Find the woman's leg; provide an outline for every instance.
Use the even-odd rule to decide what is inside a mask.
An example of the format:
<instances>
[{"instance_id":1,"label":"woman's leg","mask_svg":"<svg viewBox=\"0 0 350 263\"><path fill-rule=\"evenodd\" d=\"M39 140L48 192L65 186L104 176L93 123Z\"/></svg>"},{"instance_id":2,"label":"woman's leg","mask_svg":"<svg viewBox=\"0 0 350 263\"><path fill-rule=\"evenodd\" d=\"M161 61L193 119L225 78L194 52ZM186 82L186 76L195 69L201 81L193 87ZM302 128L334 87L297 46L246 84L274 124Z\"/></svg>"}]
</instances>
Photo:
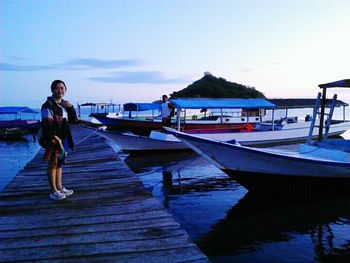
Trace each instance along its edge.
<instances>
[{"instance_id":1,"label":"woman's leg","mask_svg":"<svg viewBox=\"0 0 350 263\"><path fill-rule=\"evenodd\" d=\"M171 127L171 117L169 116L166 121L166 125L167 127Z\"/></svg>"},{"instance_id":2,"label":"woman's leg","mask_svg":"<svg viewBox=\"0 0 350 263\"><path fill-rule=\"evenodd\" d=\"M48 180L51 188L51 192L55 192L59 190L57 188L56 185L56 168L49 165L47 171Z\"/></svg>"},{"instance_id":3,"label":"woman's leg","mask_svg":"<svg viewBox=\"0 0 350 263\"><path fill-rule=\"evenodd\" d=\"M55 185L56 185L58 191L61 191L62 189L62 167L58 168L56 168L56 181Z\"/></svg>"}]
</instances>

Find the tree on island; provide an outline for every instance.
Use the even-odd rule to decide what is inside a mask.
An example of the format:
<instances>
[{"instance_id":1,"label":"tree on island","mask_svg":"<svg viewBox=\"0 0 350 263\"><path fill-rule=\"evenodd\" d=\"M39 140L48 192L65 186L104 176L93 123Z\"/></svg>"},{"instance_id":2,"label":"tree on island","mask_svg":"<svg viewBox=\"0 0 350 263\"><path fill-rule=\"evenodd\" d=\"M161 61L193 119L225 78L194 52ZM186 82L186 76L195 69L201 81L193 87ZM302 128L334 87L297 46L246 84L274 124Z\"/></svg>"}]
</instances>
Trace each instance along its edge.
<instances>
[{"instance_id":1,"label":"tree on island","mask_svg":"<svg viewBox=\"0 0 350 263\"><path fill-rule=\"evenodd\" d=\"M194 82L185 88L177 92L174 91L170 96L173 98L265 98L264 94L253 87L243 85L228 81L223 78L218 78L213 75L209 72L205 72L204 77Z\"/></svg>"}]
</instances>

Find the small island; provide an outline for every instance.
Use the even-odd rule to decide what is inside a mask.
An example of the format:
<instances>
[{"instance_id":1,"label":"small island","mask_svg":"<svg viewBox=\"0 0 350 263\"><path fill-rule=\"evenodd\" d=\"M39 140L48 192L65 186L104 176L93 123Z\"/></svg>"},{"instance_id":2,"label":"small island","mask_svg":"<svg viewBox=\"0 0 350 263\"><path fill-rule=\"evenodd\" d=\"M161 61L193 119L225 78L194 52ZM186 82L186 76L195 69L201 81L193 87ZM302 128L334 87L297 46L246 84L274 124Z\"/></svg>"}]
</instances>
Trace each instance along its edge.
<instances>
[{"instance_id":1,"label":"small island","mask_svg":"<svg viewBox=\"0 0 350 263\"><path fill-rule=\"evenodd\" d=\"M174 91L171 95L170 93L171 98L265 98L264 94L253 87L251 87L236 83L228 81L226 79L219 77L219 78L215 76L208 72L204 72L204 77L194 82L185 88L179 91Z\"/></svg>"}]
</instances>

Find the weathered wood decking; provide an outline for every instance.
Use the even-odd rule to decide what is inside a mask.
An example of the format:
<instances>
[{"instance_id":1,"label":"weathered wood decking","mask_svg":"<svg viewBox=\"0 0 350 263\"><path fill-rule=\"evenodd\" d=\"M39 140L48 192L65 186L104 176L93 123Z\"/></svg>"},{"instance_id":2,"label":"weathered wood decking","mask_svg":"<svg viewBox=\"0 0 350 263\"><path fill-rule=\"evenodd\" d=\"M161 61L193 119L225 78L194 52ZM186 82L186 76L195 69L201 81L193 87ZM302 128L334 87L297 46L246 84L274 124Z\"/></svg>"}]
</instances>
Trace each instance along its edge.
<instances>
[{"instance_id":1,"label":"weathered wood decking","mask_svg":"<svg viewBox=\"0 0 350 263\"><path fill-rule=\"evenodd\" d=\"M49 188L46 176L46 165L42 158L42 151L25 167L3 191L0 195L0 262L20 261L61 262L205 262L209 261L189 239L187 234L156 199L146 190L138 177L121 161L117 155L104 139L95 134L91 134L91 130L82 127L73 129L76 143L85 138L69 155L68 163L64 169L63 183L69 188L73 188L75 192L73 196L61 201L53 201L48 198Z\"/></svg>"}]
</instances>

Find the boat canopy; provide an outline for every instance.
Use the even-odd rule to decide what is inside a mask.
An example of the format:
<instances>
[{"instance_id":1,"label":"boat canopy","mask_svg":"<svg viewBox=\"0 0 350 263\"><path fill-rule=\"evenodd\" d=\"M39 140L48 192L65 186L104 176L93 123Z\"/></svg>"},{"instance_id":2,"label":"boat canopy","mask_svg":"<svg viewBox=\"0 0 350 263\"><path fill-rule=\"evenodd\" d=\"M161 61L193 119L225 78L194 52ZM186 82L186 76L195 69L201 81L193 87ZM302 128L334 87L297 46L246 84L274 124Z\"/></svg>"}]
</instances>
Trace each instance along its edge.
<instances>
[{"instance_id":1,"label":"boat canopy","mask_svg":"<svg viewBox=\"0 0 350 263\"><path fill-rule=\"evenodd\" d=\"M285 109L310 108L314 108L316 104L316 99L296 98L298 99L284 99L280 98L282 99L268 99L268 101L276 105L278 110L279 109ZM350 105L340 100L336 100L336 102L335 107L348 106ZM327 99L326 102L326 107L330 107L331 103L331 99Z\"/></svg>"},{"instance_id":2,"label":"boat canopy","mask_svg":"<svg viewBox=\"0 0 350 263\"><path fill-rule=\"evenodd\" d=\"M39 112L28 107L24 107L10 106L8 107L0 107L0 114L10 114L27 113L37 113Z\"/></svg>"},{"instance_id":3,"label":"boat canopy","mask_svg":"<svg viewBox=\"0 0 350 263\"><path fill-rule=\"evenodd\" d=\"M127 103L123 105L124 112L125 111L139 111L156 110L160 110L161 108L161 104L157 103Z\"/></svg>"},{"instance_id":4,"label":"boat canopy","mask_svg":"<svg viewBox=\"0 0 350 263\"><path fill-rule=\"evenodd\" d=\"M320 88L330 88L334 87L332 88L341 87L339 88L346 87L350 87L350 79L343 79L345 80L341 80L333 82L322 84L319 85Z\"/></svg>"},{"instance_id":5,"label":"boat canopy","mask_svg":"<svg viewBox=\"0 0 350 263\"><path fill-rule=\"evenodd\" d=\"M80 106L95 106L99 107L108 106L120 106L120 104L108 103L84 103L79 105Z\"/></svg>"},{"instance_id":6,"label":"boat canopy","mask_svg":"<svg viewBox=\"0 0 350 263\"><path fill-rule=\"evenodd\" d=\"M220 109L218 108L225 109L235 109L233 108L248 109L259 108L272 109L276 108L276 105L264 99L260 98L243 99L239 98L178 98L176 99L170 99L170 101L176 108L187 109L215 109L213 108Z\"/></svg>"}]
</instances>

